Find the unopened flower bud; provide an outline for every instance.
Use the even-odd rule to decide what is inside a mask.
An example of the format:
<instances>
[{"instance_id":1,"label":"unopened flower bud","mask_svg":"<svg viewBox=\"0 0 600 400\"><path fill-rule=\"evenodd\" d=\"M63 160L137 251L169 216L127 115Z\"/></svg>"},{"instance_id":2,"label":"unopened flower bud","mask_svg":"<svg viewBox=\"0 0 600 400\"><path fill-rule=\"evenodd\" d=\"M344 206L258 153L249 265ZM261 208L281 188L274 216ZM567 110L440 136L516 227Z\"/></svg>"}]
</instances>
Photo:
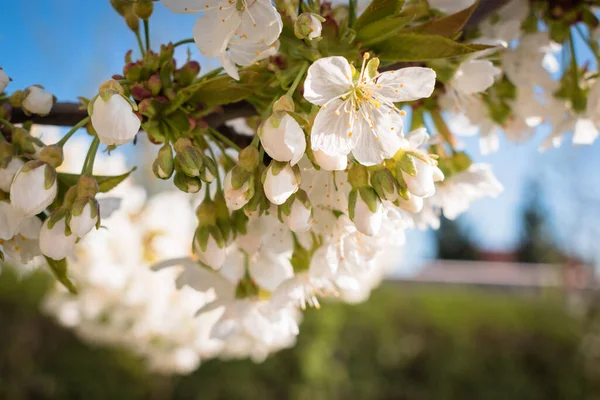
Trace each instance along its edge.
<instances>
[{"instance_id":1,"label":"unopened flower bud","mask_svg":"<svg viewBox=\"0 0 600 400\"><path fill-rule=\"evenodd\" d=\"M162 82L161 84L160 78L158 74L154 74L148 79L147 86L153 96L157 96L159 94L162 87Z\"/></svg>"},{"instance_id":2,"label":"unopened flower bud","mask_svg":"<svg viewBox=\"0 0 600 400\"><path fill-rule=\"evenodd\" d=\"M49 114L56 100L54 96L39 86L30 86L24 93L24 95L21 106L24 112L29 115L32 114L36 114L42 116Z\"/></svg>"},{"instance_id":3,"label":"unopened flower bud","mask_svg":"<svg viewBox=\"0 0 600 400\"><path fill-rule=\"evenodd\" d=\"M110 0L111 5L112 5L115 10L119 15L124 16L126 11L130 8L130 4L125 1L127 0Z\"/></svg>"},{"instance_id":4,"label":"unopened flower bud","mask_svg":"<svg viewBox=\"0 0 600 400\"><path fill-rule=\"evenodd\" d=\"M201 68L199 63L195 61L189 61L179 69L175 70L173 74L175 80L180 84L186 86L192 83L197 76L200 72Z\"/></svg>"},{"instance_id":5,"label":"unopened flower bud","mask_svg":"<svg viewBox=\"0 0 600 400\"><path fill-rule=\"evenodd\" d=\"M203 164L204 168L201 172L200 177L204 182L211 183L215 179L218 174L218 168L216 164L211 157L203 156Z\"/></svg>"},{"instance_id":6,"label":"unopened flower bud","mask_svg":"<svg viewBox=\"0 0 600 400\"><path fill-rule=\"evenodd\" d=\"M0 68L0 94L2 94L7 86L9 84L10 80L9 76L4 72L2 68Z\"/></svg>"},{"instance_id":7,"label":"unopened flower bud","mask_svg":"<svg viewBox=\"0 0 600 400\"><path fill-rule=\"evenodd\" d=\"M348 164L347 157L346 155L331 156L327 154L320 150L313 150L313 154L315 161L323 170L330 171L342 171L346 169Z\"/></svg>"},{"instance_id":8,"label":"unopened flower bud","mask_svg":"<svg viewBox=\"0 0 600 400\"><path fill-rule=\"evenodd\" d=\"M92 197L85 197L76 199L71 209L71 216L69 222L69 226L73 234L79 237L83 237L91 231L93 227L98 225L100 216L99 215L99 208L97 200Z\"/></svg>"},{"instance_id":9,"label":"unopened flower bud","mask_svg":"<svg viewBox=\"0 0 600 400\"><path fill-rule=\"evenodd\" d=\"M219 269L225 261L226 253L225 241L218 227L213 225L214 226L202 226L197 229L194 240L194 251L201 262L215 269Z\"/></svg>"},{"instance_id":10,"label":"unopened flower bud","mask_svg":"<svg viewBox=\"0 0 600 400\"><path fill-rule=\"evenodd\" d=\"M20 127L15 127L12 132L12 144L17 152L26 153L32 155L38 155L45 146L39 139L34 137L30 135L28 131Z\"/></svg>"},{"instance_id":11,"label":"unopened flower bud","mask_svg":"<svg viewBox=\"0 0 600 400\"><path fill-rule=\"evenodd\" d=\"M92 126L96 132L101 143L105 145L121 145L133 140L140 128L141 124L139 119L133 111L132 105L123 95L119 93L122 89L116 81L111 80L104 83L101 87L98 95L90 104L88 108L88 112L91 117Z\"/></svg>"},{"instance_id":12,"label":"unopened flower bud","mask_svg":"<svg viewBox=\"0 0 600 400\"><path fill-rule=\"evenodd\" d=\"M266 152L272 159L282 162L289 162L292 166L299 162L306 150L306 141L304 132L296 120L284 111L276 111L268 118L264 122L259 129L260 140Z\"/></svg>"},{"instance_id":13,"label":"unopened flower bud","mask_svg":"<svg viewBox=\"0 0 600 400\"><path fill-rule=\"evenodd\" d=\"M394 179L391 173L388 169L381 169L374 171L371 175L371 185L381 199L384 200L395 201L398 196Z\"/></svg>"},{"instance_id":14,"label":"unopened flower bud","mask_svg":"<svg viewBox=\"0 0 600 400\"><path fill-rule=\"evenodd\" d=\"M229 209L233 211L238 210L245 206L254 195L254 182L253 175L248 173L241 168L236 166L226 174L224 181L224 188L223 188L225 200Z\"/></svg>"},{"instance_id":15,"label":"unopened flower bud","mask_svg":"<svg viewBox=\"0 0 600 400\"><path fill-rule=\"evenodd\" d=\"M284 222L292 232L300 233L308 231L312 225L312 206L305 191L300 190L283 205L279 208L285 207L282 211L282 218Z\"/></svg>"},{"instance_id":16,"label":"unopened flower bud","mask_svg":"<svg viewBox=\"0 0 600 400\"><path fill-rule=\"evenodd\" d=\"M64 157L63 150L61 146L57 145L50 145L42 149L40 153L39 160L44 162L50 165L55 168L59 167L63 163Z\"/></svg>"},{"instance_id":17,"label":"unopened flower bud","mask_svg":"<svg viewBox=\"0 0 600 400\"><path fill-rule=\"evenodd\" d=\"M350 192L349 199L349 214L351 219L354 223L357 230L365 235L372 236L377 234L381 228L383 217L383 205L372 187L364 187L359 189L354 189Z\"/></svg>"},{"instance_id":18,"label":"unopened flower bud","mask_svg":"<svg viewBox=\"0 0 600 400\"><path fill-rule=\"evenodd\" d=\"M95 197L99 190L98 184L95 178L91 176L84 175L79 178L77 188L76 197Z\"/></svg>"},{"instance_id":19,"label":"unopened flower bud","mask_svg":"<svg viewBox=\"0 0 600 400\"><path fill-rule=\"evenodd\" d=\"M320 37L321 35L323 18L316 14L304 12L297 19L294 26L294 32L296 36L300 39L305 39L312 40Z\"/></svg>"},{"instance_id":20,"label":"unopened flower bud","mask_svg":"<svg viewBox=\"0 0 600 400\"><path fill-rule=\"evenodd\" d=\"M293 194L297 191L301 182L300 172L296 165L293 169L289 163L282 163L273 160L265 172L263 185L265 194L271 203L278 205L282 204Z\"/></svg>"},{"instance_id":21,"label":"unopened flower bud","mask_svg":"<svg viewBox=\"0 0 600 400\"><path fill-rule=\"evenodd\" d=\"M200 190L202 186L202 182L199 178L195 177L191 177L181 172L175 172L174 179L174 183L178 188L184 192L189 193L196 193Z\"/></svg>"},{"instance_id":22,"label":"unopened flower bud","mask_svg":"<svg viewBox=\"0 0 600 400\"><path fill-rule=\"evenodd\" d=\"M396 203L398 206L412 213L416 213L420 212L423 208L424 203L423 198L417 196L413 194L407 193L409 199L406 199L401 196L397 197Z\"/></svg>"},{"instance_id":23,"label":"unopened flower bud","mask_svg":"<svg viewBox=\"0 0 600 400\"><path fill-rule=\"evenodd\" d=\"M435 166L416 157L412 158L414 165L414 169L403 168L401 172L407 187L408 191L417 196L422 197L431 197L435 192L435 186L434 182L439 181L444 179L443 173Z\"/></svg>"},{"instance_id":24,"label":"unopened flower bud","mask_svg":"<svg viewBox=\"0 0 600 400\"><path fill-rule=\"evenodd\" d=\"M74 252L77 236L71 232L66 223L67 212L63 209L60 209L52 214L44 223L40 231L39 244L41 252L46 256L54 260L61 260L69 256Z\"/></svg>"},{"instance_id":25,"label":"unopened flower bud","mask_svg":"<svg viewBox=\"0 0 600 400\"><path fill-rule=\"evenodd\" d=\"M9 193L10 189L14 177L17 172L24 164L24 163L20 158L16 157L8 157L7 159L8 161L4 167L0 166L0 190Z\"/></svg>"},{"instance_id":26,"label":"unopened flower bud","mask_svg":"<svg viewBox=\"0 0 600 400\"><path fill-rule=\"evenodd\" d=\"M140 18L141 19L146 20L150 18L153 12L153 2L150 0L138 0L133 6L133 10L136 16Z\"/></svg>"},{"instance_id":27,"label":"unopened flower bud","mask_svg":"<svg viewBox=\"0 0 600 400\"><path fill-rule=\"evenodd\" d=\"M203 155L202 151L193 145L189 145L181 147L176 145L176 153L174 161L176 170L182 172L191 177L199 177L204 167L203 162Z\"/></svg>"},{"instance_id":28,"label":"unopened flower bud","mask_svg":"<svg viewBox=\"0 0 600 400\"><path fill-rule=\"evenodd\" d=\"M135 14L132 9L128 9L125 13L124 17L127 25L133 32L138 32L139 30L139 19Z\"/></svg>"},{"instance_id":29,"label":"unopened flower bud","mask_svg":"<svg viewBox=\"0 0 600 400\"><path fill-rule=\"evenodd\" d=\"M160 179L169 179L172 175L174 171L174 162L172 150L170 143L165 143L158 152L157 157L154 161L152 167L153 172L156 177Z\"/></svg>"},{"instance_id":30,"label":"unopened flower bud","mask_svg":"<svg viewBox=\"0 0 600 400\"><path fill-rule=\"evenodd\" d=\"M54 200L57 194L57 174L55 169L46 163L37 160L28 162L16 173L10 189L10 196L11 204L26 216L32 216L38 214L46 209Z\"/></svg>"}]
</instances>

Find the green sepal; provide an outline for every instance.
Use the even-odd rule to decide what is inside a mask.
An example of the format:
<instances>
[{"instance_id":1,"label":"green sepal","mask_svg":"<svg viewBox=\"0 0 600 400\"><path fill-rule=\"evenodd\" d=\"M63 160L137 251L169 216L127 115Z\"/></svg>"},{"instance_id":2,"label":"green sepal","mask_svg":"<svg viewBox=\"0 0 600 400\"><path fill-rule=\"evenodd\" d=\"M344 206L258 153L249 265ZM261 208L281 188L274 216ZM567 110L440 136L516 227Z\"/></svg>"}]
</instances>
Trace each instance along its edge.
<instances>
[{"instance_id":1,"label":"green sepal","mask_svg":"<svg viewBox=\"0 0 600 400\"><path fill-rule=\"evenodd\" d=\"M391 172L388 169L382 168L375 171L371 174L371 185L381 199L387 200L392 199L396 192L396 184Z\"/></svg>"},{"instance_id":2,"label":"green sepal","mask_svg":"<svg viewBox=\"0 0 600 400\"><path fill-rule=\"evenodd\" d=\"M349 216L351 220L354 220L355 210L358 193L358 189L354 188L350 191L348 198L348 208Z\"/></svg>"},{"instance_id":3,"label":"green sepal","mask_svg":"<svg viewBox=\"0 0 600 400\"><path fill-rule=\"evenodd\" d=\"M46 164L44 173L45 175L44 186L45 190L49 190L57 181L57 173L55 168L47 164Z\"/></svg>"},{"instance_id":4,"label":"green sepal","mask_svg":"<svg viewBox=\"0 0 600 400\"><path fill-rule=\"evenodd\" d=\"M397 163L397 168L411 176L416 176L417 172L415 161L413 157L409 154L408 153L404 153ZM397 169L397 175L399 171Z\"/></svg>"},{"instance_id":5,"label":"green sepal","mask_svg":"<svg viewBox=\"0 0 600 400\"><path fill-rule=\"evenodd\" d=\"M235 232L243 235L247 234L247 224L249 220L248 216L242 211L244 210L235 210L231 215L232 220L234 228L235 228Z\"/></svg>"},{"instance_id":6,"label":"green sepal","mask_svg":"<svg viewBox=\"0 0 600 400\"><path fill-rule=\"evenodd\" d=\"M52 212L50 216L48 218L48 225L47 225L49 229L53 229L54 225L62 219L64 218L65 219L69 218L69 210L65 209L67 208L60 208Z\"/></svg>"},{"instance_id":7,"label":"green sepal","mask_svg":"<svg viewBox=\"0 0 600 400\"><path fill-rule=\"evenodd\" d=\"M200 249L203 253L206 251L209 238L210 234L210 230L208 226L201 226L197 228L195 236L196 244Z\"/></svg>"},{"instance_id":8,"label":"green sepal","mask_svg":"<svg viewBox=\"0 0 600 400\"><path fill-rule=\"evenodd\" d=\"M380 200L377 194L373 188L369 187L364 187L359 189L358 190L361 198L367 205L370 211L374 213L377 211L377 205L379 204Z\"/></svg>"},{"instance_id":9,"label":"green sepal","mask_svg":"<svg viewBox=\"0 0 600 400\"><path fill-rule=\"evenodd\" d=\"M279 175L289 164L288 162L281 162L274 160L272 160L268 168L269 169L271 170L271 175L275 176Z\"/></svg>"},{"instance_id":10,"label":"green sepal","mask_svg":"<svg viewBox=\"0 0 600 400\"><path fill-rule=\"evenodd\" d=\"M203 158L203 162L204 168L200 176L200 178L204 181L208 183L212 182L218 175L218 168L216 164L213 160L212 158L205 156ZM209 172L212 177L213 178L209 178L208 174Z\"/></svg>"},{"instance_id":11,"label":"green sepal","mask_svg":"<svg viewBox=\"0 0 600 400\"><path fill-rule=\"evenodd\" d=\"M259 153L256 147L250 145L240 151L237 165L242 168L249 172L253 172L258 166L260 161L259 158Z\"/></svg>"},{"instance_id":12,"label":"green sepal","mask_svg":"<svg viewBox=\"0 0 600 400\"><path fill-rule=\"evenodd\" d=\"M212 200L208 198L199 205L196 210L196 216L199 222L199 227L208 226L212 226L216 224L217 216L217 206Z\"/></svg>"},{"instance_id":13,"label":"green sepal","mask_svg":"<svg viewBox=\"0 0 600 400\"><path fill-rule=\"evenodd\" d=\"M358 188L370 185L369 184L369 175L368 170L366 167L359 164L354 164L348 172L348 181L352 186L354 188Z\"/></svg>"},{"instance_id":14,"label":"green sepal","mask_svg":"<svg viewBox=\"0 0 600 400\"><path fill-rule=\"evenodd\" d=\"M236 190L241 189L243 185L251 179L252 174L243 168L239 167L240 166L235 166L231 172L231 180L232 188Z\"/></svg>"},{"instance_id":15,"label":"green sepal","mask_svg":"<svg viewBox=\"0 0 600 400\"><path fill-rule=\"evenodd\" d=\"M48 257L45 257L48 265L56 279L72 294L78 294L77 288L69 278L68 279L67 273L68 271L66 258L58 261L52 259Z\"/></svg>"}]
</instances>

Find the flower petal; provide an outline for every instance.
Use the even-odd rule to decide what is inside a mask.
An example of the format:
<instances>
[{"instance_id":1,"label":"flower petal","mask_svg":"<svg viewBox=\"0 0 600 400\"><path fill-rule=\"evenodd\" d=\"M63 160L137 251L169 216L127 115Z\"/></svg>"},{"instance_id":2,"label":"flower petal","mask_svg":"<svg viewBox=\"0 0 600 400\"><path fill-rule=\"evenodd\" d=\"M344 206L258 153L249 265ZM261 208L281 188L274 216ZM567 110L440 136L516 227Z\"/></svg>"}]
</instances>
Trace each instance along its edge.
<instances>
[{"instance_id":1,"label":"flower petal","mask_svg":"<svg viewBox=\"0 0 600 400\"><path fill-rule=\"evenodd\" d=\"M464 94L471 94L483 92L493 85L496 77L501 73L501 70L497 68L488 60L470 60L462 63L456 72L452 80L451 85L457 90Z\"/></svg>"},{"instance_id":2,"label":"flower petal","mask_svg":"<svg viewBox=\"0 0 600 400\"><path fill-rule=\"evenodd\" d=\"M434 88L436 76L435 71L429 68L415 67L411 67L393 71L385 72L380 75L376 82L369 85L370 89L380 96L392 102L411 101L429 97L432 93Z\"/></svg>"},{"instance_id":3,"label":"flower petal","mask_svg":"<svg viewBox=\"0 0 600 400\"><path fill-rule=\"evenodd\" d=\"M214 7L223 2L222 0L161 0L161 3L173 13L188 13L190 14L200 12Z\"/></svg>"},{"instance_id":4,"label":"flower petal","mask_svg":"<svg viewBox=\"0 0 600 400\"><path fill-rule=\"evenodd\" d=\"M315 105L322 105L331 100L344 94L351 88L352 82L352 70L346 58L337 56L319 59L309 67L306 79L304 85L304 96L306 100Z\"/></svg>"},{"instance_id":5,"label":"flower petal","mask_svg":"<svg viewBox=\"0 0 600 400\"><path fill-rule=\"evenodd\" d=\"M259 43L252 43L245 39L233 38L229 44L229 51L231 58L235 64L243 66L248 66L252 65L256 62L276 54L279 48L279 43L277 40L274 44L267 45Z\"/></svg>"},{"instance_id":6,"label":"flower petal","mask_svg":"<svg viewBox=\"0 0 600 400\"><path fill-rule=\"evenodd\" d=\"M599 131L591 120L587 119L579 118L575 124L573 140L573 144L578 145L589 145L593 143L597 138L599 134Z\"/></svg>"},{"instance_id":7,"label":"flower petal","mask_svg":"<svg viewBox=\"0 0 600 400\"><path fill-rule=\"evenodd\" d=\"M369 110L369 116L372 123L370 127L367 120L362 119L364 127L357 143L352 153L356 160L367 167L381 163L384 159L392 157L405 143L403 139L403 122L401 116L390 108L386 106Z\"/></svg>"},{"instance_id":8,"label":"flower petal","mask_svg":"<svg viewBox=\"0 0 600 400\"><path fill-rule=\"evenodd\" d=\"M221 10L207 11L197 20L193 30L193 37L198 48L205 57L217 57L225 51L230 40L233 36L241 21L239 14L235 8L232 6Z\"/></svg>"},{"instance_id":9,"label":"flower petal","mask_svg":"<svg viewBox=\"0 0 600 400\"><path fill-rule=\"evenodd\" d=\"M223 52L218 58L218 59L222 66L225 72L231 77L236 80L240 79L239 73L235 64L232 59L232 58L229 53L225 52Z\"/></svg>"},{"instance_id":10,"label":"flower petal","mask_svg":"<svg viewBox=\"0 0 600 400\"><path fill-rule=\"evenodd\" d=\"M405 136L408 141L410 149L417 149L421 146L427 143L429 139L429 136L425 128L421 127L416 129L412 131Z\"/></svg>"},{"instance_id":11,"label":"flower petal","mask_svg":"<svg viewBox=\"0 0 600 400\"><path fill-rule=\"evenodd\" d=\"M281 17L279 13L269 0L257 0L244 11L241 17L241 23L237 29L236 34L252 43L259 43L265 45L270 45L278 39L283 27Z\"/></svg>"},{"instance_id":12,"label":"flower petal","mask_svg":"<svg viewBox=\"0 0 600 400\"><path fill-rule=\"evenodd\" d=\"M343 110L345 102L339 99L333 101L330 105L321 108L315 119L311 133L311 145L313 150L320 150L331 156L346 155L352 151L362 133L363 125L355 120L354 113L347 113ZM371 133L367 131L365 134Z\"/></svg>"}]
</instances>

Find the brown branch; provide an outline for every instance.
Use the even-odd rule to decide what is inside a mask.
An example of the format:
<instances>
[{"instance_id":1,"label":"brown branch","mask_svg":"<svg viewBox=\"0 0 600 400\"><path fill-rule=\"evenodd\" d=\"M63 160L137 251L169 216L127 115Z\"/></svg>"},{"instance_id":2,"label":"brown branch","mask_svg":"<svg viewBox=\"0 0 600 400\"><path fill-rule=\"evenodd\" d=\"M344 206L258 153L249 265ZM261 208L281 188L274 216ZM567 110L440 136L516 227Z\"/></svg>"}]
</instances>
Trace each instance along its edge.
<instances>
[{"instance_id":1,"label":"brown branch","mask_svg":"<svg viewBox=\"0 0 600 400\"><path fill-rule=\"evenodd\" d=\"M81 108L79 103L66 102L62 103L56 103L49 114L43 117L34 115L28 117L21 108L12 109L11 123L21 123L27 121L31 121L37 124L45 125L66 126L74 126L80 121L88 116L87 110ZM240 102L222 106L222 110L206 116L203 120L210 126L219 130L240 146L248 144L248 137L246 136L237 134L234 130L225 126L225 122L229 120L241 117L248 117L256 114L254 107L250 104L246 102Z\"/></svg>"}]
</instances>

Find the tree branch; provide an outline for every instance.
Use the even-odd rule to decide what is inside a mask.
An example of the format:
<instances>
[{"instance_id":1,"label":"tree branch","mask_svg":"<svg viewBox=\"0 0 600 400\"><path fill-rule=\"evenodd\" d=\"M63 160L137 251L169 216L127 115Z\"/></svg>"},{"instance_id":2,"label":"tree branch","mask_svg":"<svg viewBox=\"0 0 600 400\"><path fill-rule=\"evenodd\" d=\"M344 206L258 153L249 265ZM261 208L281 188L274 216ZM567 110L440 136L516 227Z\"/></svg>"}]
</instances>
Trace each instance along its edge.
<instances>
[{"instance_id":1,"label":"tree branch","mask_svg":"<svg viewBox=\"0 0 600 400\"><path fill-rule=\"evenodd\" d=\"M11 123L21 123L27 121L31 121L36 124L62 126L74 126L84 118L88 116L87 110L81 108L80 103L66 102L62 103L56 103L49 114L43 117L35 115L27 116L20 107L12 110ZM249 144L249 140L247 136L238 134L232 129L223 125L229 120L241 117L248 117L256 114L254 107L250 104L246 102L240 102L222 106L222 110L208 115L203 120L210 126L221 131L236 143L241 146Z\"/></svg>"}]
</instances>

